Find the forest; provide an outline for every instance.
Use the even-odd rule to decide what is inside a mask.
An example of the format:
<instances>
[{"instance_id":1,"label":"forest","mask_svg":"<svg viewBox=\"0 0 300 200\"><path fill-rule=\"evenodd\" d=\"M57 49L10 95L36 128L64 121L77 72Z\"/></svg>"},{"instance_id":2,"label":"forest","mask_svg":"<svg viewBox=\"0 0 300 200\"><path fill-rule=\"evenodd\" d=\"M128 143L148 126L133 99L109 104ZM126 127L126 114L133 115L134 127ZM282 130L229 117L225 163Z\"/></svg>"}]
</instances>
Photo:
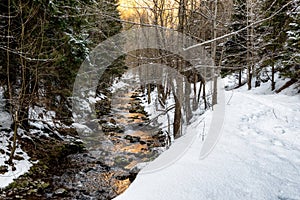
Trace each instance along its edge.
<instances>
[{"instance_id":1,"label":"forest","mask_svg":"<svg viewBox=\"0 0 300 200\"><path fill-rule=\"evenodd\" d=\"M299 137L296 133L299 127L300 59L300 0L141 0L26 0L1 0L0 5L0 194L0 199L103 199L122 198L122 194L135 180L143 166L150 163L175 148L182 152L176 145L196 129L200 133L201 145L211 135L208 129L209 113L220 113L219 108L226 109L225 117L215 122L213 115L211 124L222 124L226 133L226 122L229 112L233 117L231 123L235 124L234 117L244 115L238 111L249 105L246 115L254 110L249 106L256 100L260 101L254 108L262 105L261 112L272 104L269 111L277 121L286 110L286 132L296 134L292 146L285 145L291 148L295 146L296 155L300 157ZM298 199L300 190L293 187L289 197L276 196L280 199ZM130 196L131 189L122 199L141 199L146 196ZM264 133L274 129L275 123L270 121ZM300 168L296 167L295 182L300 181ZM207 151L211 152L217 142L218 134ZM206 199L210 196L192 196L186 199ZM240 101L234 99L234 92L241 93ZM299 157L289 161L299 166ZM281 108L281 104L292 102L285 107L293 110ZM137 188L137 194L144 193L143 188ZM258 199L264 199L262 195L273 195L262 192ZM276 95L287 95L278 100ZM231 110L231 100L236 113ZM235 196L229 196L230 199L240 199ZM214 199L223 199L220 194ZM214 134L221 132L221 126ZM267 116L263 113L255 117ZM197 141L194 137L189 143ZM166 196L160 199L170 199Z\"/></svg>"}]
</instances>

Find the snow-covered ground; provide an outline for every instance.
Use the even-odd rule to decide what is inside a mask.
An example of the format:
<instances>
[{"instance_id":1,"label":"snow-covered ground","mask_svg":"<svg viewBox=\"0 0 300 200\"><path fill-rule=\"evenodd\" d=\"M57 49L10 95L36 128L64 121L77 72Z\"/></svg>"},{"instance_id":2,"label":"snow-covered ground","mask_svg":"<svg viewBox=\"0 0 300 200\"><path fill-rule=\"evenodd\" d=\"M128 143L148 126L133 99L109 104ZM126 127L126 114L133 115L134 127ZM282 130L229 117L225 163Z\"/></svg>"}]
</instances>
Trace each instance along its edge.
<instances>
[{"instance_id":1,"label":"snow-covered ground","mask_svg":"<svg viewBox=\"0 0 300 200\"><path fill-rule=\"evenodd\" d=\"M9 185L13 180L14 179L25 173L29 171L29 170L32 165L29 160L29 157L26 152L24 152L18 145L15 154L20 156L24 159L20 160L13 160L14 164L15 170L12 170L12 167L4 163L9 159L9 157L10 151L8 147L10 137L12 137L13 133L11 130L12 119L10 114L9 113L5 111L4 106L5 108L5 103L3 99L3 88L0 88L0 151L1 149L0 158L0 167L7 167L7 172L3 174L0 174L0 188L3 188ZM10 132L10 134L7 133Z\"/></svg>"},{"instance_id":2,"label":"snow-covered ground","mask_svg":"<svg viewBox=\"0 0 300 200\"><path fill-rule=\"evenodd\" d=\"M273 94L268 91L269 83L265 83L262 87L247 91L246 86L237 90L225 92L225 108L226 114L221 137L214 149L205 159L200 160L200 151L203 144L202 137L202 130L208 131L211 117L214 112L210 111L199 117L191 124L186 135L176 140L171 147L143 169L138 175L136 179L125 192L116 198L116 200L172 200L231 199L280 199L290 200L300 199L300 95L289 96L284 94ZM178 149L184 149L182 155L175 160L170 161L165 167L159 167L170 157L175 158L174 154L179 154Z\"/></svg>"}]
</instances>

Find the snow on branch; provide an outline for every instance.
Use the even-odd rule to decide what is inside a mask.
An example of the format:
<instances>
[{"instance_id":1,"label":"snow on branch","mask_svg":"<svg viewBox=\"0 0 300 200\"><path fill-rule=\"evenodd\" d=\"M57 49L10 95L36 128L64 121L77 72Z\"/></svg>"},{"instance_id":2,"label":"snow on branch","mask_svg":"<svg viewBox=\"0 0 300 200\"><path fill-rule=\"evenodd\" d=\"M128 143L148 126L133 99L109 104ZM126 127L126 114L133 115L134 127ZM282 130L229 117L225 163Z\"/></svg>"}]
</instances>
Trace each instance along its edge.
<instances>
[{"instance_id":1,"label":"snow on branch","mask_svg":"<svg viewBox=\"0 0 300 200\"><path fill-rule=\"evenodd\" d=\"M281 8L274 13L270 16L266 18L259 20L258 21L251 24L239 30L229 33L213 39L205 41L206 42L199 43L186 48L184 48L184 52L185 51L202 46L219 40L224 39L233 35L235 35L249 28L250 27L254 27L260 24L273 18L274 17L285 8L294 2L292 1L290 1Z\"/></svg>"}]
</instances>

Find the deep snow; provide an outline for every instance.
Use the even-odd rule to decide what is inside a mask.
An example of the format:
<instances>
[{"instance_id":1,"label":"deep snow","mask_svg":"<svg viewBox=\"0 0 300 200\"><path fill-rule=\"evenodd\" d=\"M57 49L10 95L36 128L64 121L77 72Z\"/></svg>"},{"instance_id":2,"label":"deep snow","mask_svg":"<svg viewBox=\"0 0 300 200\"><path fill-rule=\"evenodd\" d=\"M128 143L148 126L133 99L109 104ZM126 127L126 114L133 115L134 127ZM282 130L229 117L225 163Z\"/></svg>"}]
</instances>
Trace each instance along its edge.
<instances>
[{"instance_id":1,"label":"deep snow","mask_svg":"<svg viewBox=\"0 0 300 200\"><path fill-rule=\"evenodd\" d=\"M171 200L231 199L300 199L300 95L289 96L284 94L274 94L270 92L268 82L260 87L247 92L246 86L238 90L225 91L225 119L221 137L214 149L205 159L200 160L200 151L203 144L202 138L204 129L207 133L213 112L209 111L197 118L189 127L186 135L175 141L171 148L163 153L155 160L142 169L135 180L126 191L115 199L120 200ZM180 153L177 149L181 149L181 155L177 159L169 160Z\"/></svg>"}]
</instances>

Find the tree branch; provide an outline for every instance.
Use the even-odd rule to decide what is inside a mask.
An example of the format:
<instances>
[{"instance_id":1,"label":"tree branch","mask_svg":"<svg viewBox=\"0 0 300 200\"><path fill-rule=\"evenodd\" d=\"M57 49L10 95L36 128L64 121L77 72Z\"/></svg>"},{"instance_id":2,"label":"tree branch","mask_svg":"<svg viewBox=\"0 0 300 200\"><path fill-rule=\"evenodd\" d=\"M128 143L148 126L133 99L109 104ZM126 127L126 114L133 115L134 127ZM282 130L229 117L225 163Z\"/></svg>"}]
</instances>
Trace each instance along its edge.
<instances>
[{"instance_id":1,"label":"tree branch","mask_svg":"<svg viewBox=\"0 0 300 200\"><path fill-rule=\"evenodd\" d=\"M260 20L249 25L241 29L224 35L210 40L208 40L204 42L196 44L186 48L184 48L184 52L185 51L201 46L212 43L213 42L223 39L224 39L233 35L235 35L249 28L250 27L254 27L260 24L273 18L274 17L285 8L294 2L292 1L291 1L286 4L280 9L275 12L275 13L268 17Z\"/></svg>"}]
</instances>

